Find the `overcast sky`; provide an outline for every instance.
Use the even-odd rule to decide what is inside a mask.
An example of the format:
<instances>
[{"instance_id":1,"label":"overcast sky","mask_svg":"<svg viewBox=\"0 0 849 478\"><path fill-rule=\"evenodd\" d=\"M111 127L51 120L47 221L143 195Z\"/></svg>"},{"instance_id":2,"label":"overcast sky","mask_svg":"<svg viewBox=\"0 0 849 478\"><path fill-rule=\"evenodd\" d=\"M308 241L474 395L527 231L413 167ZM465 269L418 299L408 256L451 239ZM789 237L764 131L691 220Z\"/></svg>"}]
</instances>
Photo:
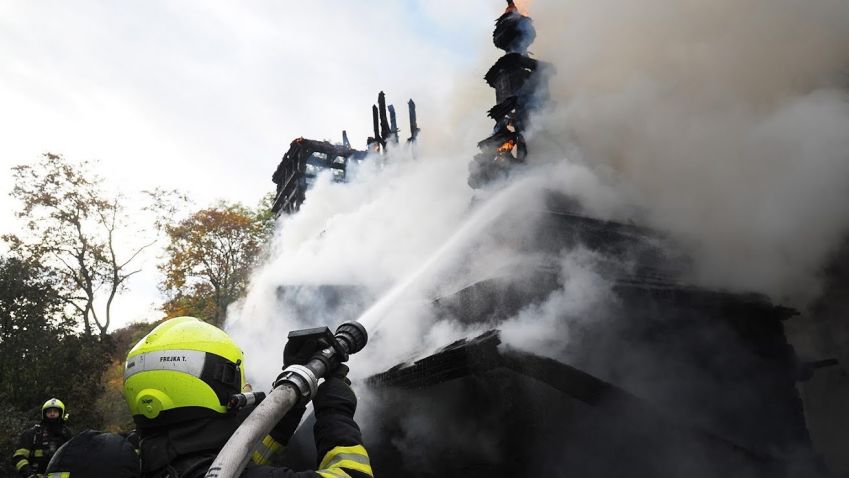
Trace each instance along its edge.
<instances>
[{"instance_id":1,"label":"overcast sky","mask_svg":"<svg viewBox=\"0 0 849 478\"><path fill-rule=\"evenodd\" d=\"M274 186L269 177L294 137L339 140L345 128L354 146L362 149L371 129L370 106L382 88L398 109L402 134L408 134L404 103L412 96L419 105L419 121L426 138L446 138L445 123L463 118L470 105L453 105L446 101L460 89L473 88L465 97L478 113L467 128L486 136L484 112L492 103L492 93L480 79L498 53L490 43L492 20L502 11L503 3L495 0L386 0L369 2L253 0L236 2L151 0L142 2L0 0L0 190L6 207L0 208L0 232L16 229L7 193L11 188L9 167L36 160L43 152L60 153L74 160L98 160L107 181L129 192L160 186L184 189L200 206L219 199L236 200L252 205ZM120 323L157 316L154 261L147 261L148 272L134 281L119 307Z\"/></svg>"}]
</instances>

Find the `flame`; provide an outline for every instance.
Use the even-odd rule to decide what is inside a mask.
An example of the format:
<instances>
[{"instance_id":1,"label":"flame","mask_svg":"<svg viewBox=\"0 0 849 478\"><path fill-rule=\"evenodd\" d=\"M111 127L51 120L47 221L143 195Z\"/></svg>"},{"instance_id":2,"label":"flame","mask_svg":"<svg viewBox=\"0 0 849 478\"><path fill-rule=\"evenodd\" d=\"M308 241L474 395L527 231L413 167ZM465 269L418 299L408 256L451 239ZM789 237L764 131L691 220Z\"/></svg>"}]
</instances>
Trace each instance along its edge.
<instances>
[{"instance_id":1,"label":"flame","mask_svg":"<svg viewBox=\"0 0 849 478\"><path fill-rule=\"evenodd\" d=\"M514 4L519 13L526 16L528 15L528 8L531 4L531 0L514 0ZM509 8L511 7L506 7Z\"/></svg>"},{"instance_id":2,"label":"flame","mask_svg":"<svg viewBox=\"0 0 849 478\"><path fill-rule=\"evenodd\" d=\"M515 0L512 2L508 2L508 6L505 11L505 13L510 12L517 12L522 15L527 16L529 10L529 6L532 0Z\"/></svg>"},{"instance_id":3,"label":"flame","mask_svg":"<svg viewBox=\"0 0 849 478\"><path fill-rule=\"evenodd\" d=\"M497 149L497 153L511 152L515 145L516 144L514 140L510 139L508 139L508 140L501 144Z\"/></svg>"}]
</instances>

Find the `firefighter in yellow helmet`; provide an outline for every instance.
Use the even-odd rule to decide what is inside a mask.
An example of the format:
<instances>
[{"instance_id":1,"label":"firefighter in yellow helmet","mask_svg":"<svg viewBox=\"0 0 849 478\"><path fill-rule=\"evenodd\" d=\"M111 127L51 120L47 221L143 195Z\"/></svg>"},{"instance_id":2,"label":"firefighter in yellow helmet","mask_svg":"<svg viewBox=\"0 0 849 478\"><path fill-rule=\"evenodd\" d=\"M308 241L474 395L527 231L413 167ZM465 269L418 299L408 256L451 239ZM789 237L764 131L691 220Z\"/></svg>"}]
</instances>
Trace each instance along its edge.
<instances>
[{"instance_id":1,"label":"firefighter in yellow helmet","mask_svg":"<svg viewBox=\"0 0 849 478\"><path fill-rule=\"evenodd\" d=\"M41 422L23 432L20 438L18 447L14 453L13 461L20 477L35 477L44 473L48 463L58 448L72 437L72 433L65 425L68 416L63 402L56 398L51 398L44 403L41 409Z\"/></svg>"},{"instance_id":2,"label":"firefighter in yellow helmet","mask_svg":"<svg viewBox=\"0 0 849 478\"><path fill-rule=\"evenodd\" d=\"M226 333L211 325L192 317L178 317L160 324L130 350L125 364L124 394L139 433L142 474L145 478L198 478L204 476L216 455L239 425L240 416L228 411L226 405L231 396L245 388L243 353ZM348 367L341 366L322 383L313 401L316 416L315 435L318 456L322 458L317 470L296 472L287 468L267 466L270 456L284 448L304 413L303 406L289 412L262 442L252 456L253 462L241 476L248 478L361 478L373 476L367 452L363 446L360 431L353 418L357 401L344 376Z\"/></svg>"}]
</instances>

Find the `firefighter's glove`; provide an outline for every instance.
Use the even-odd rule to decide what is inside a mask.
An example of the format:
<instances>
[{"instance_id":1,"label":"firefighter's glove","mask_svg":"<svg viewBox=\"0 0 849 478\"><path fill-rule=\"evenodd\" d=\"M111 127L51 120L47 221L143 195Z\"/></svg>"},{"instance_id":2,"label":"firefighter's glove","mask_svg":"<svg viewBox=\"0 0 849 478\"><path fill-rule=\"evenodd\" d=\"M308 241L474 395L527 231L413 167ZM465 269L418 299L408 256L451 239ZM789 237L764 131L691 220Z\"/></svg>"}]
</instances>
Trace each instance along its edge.
<instances>
[{"instance_id":1,"label":"firefighter's glove","mask_svg":"<svg viewBox=\"0 0 849 478\"><path fill-rule=\"evenodd\" d=\"M305 404L300 404L291 409L287 413L275 426L270 432L270 436L276 441L285 446L287 446L291 438L295 432L306 410Z\"/></svg>"},{"instance_id":2,"label":"firefighter's glove","mask_svg":"<svg viewBox=\"0 0 849 478\"><path fill-rule=\"evenodd\" d=\"M335 378L343 380L347 385L351 385L351 381L347 378L347 376L350 370L348 366L344 364L339 364L334 370L329 373L327 378Z\"/></svg>"},{"instance_id":3,"label":"firefighter's glove","mask_svg":"<svg viewBox=\"0 0 849 478\"><path fill-rule=\"evenodd\" d=\"M292 364L302 365L306 364L309 360L316 352L330 346L324 339L311 339L302 341L287 341L284 350L284 369Z\"/></svg>"},{"instance_id":4,"label":"firefighter's glove","mask_svg":"<svg viewBox=\"0 0 849 478\"><path fill-rule=\"evenodd\" d=\"M347 380L348 367L344 365L339 365L336 369L327 376L325 380L319 387L316 395L313 401L315 412L317 418L323 415L337 413L353 418L357 404L357 399Z\"/></svg>"}]
</instances>

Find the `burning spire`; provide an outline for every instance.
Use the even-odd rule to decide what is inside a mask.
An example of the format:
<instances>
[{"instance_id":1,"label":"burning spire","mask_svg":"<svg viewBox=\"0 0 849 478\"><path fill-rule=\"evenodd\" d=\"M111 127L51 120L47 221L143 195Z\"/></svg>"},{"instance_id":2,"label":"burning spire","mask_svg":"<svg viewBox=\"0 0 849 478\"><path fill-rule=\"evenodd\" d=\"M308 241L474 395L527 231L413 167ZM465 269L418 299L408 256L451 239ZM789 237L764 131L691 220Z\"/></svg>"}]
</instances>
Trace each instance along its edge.
<instances>
[{"instance_id":1,"label":"burning spire","mask_svg":"<svg viewBox=\"0 0 849 478\"><path fill-rule=\"evenodd\" d=\"M477 145L481 151L470 164L469 184L475 189L495 179L507 176L512 166L523 163L527 154L523 132L527 125L529 114L543 103L547 96L547 74L550 69L547 64L528 57L528 49L536 35L532 19L520 13L513 0L508 0L505 12L497 19L493 35L493 42L496 47L505 51L505 55L498 59L483 78L495 91L497 104L489 110L489 115L496 123L492 135Z\"/></svg>"}]
</instances>

